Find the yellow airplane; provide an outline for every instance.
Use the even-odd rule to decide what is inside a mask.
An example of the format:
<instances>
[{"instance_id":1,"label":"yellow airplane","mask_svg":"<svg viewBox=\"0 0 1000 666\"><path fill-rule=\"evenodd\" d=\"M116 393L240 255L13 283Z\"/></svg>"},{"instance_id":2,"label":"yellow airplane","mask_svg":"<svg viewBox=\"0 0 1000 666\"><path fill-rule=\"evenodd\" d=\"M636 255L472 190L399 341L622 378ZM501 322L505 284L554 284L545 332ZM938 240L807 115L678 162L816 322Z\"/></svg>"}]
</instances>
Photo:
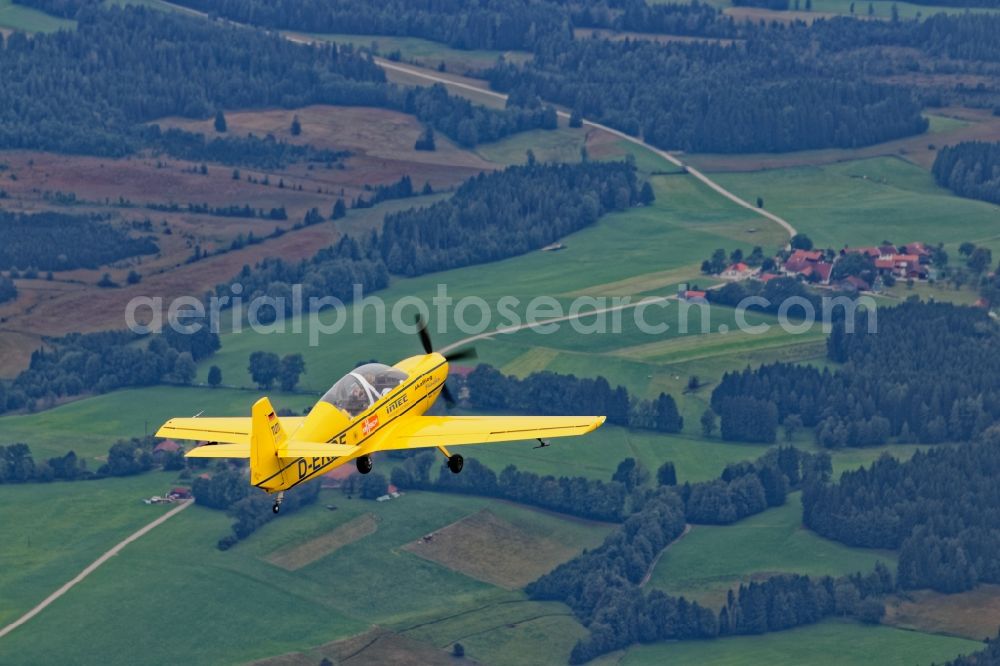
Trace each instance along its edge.
<instances>
[{"instance_id":1,"label":"yellow airplane","mask_svg":"<svg viewBox=\"0 0 1000 666\"><path fill-rule=\"evenodd\" d=\"M284 491L353 460L362 475L373 470L372 454L380 451L436 447L446 458L451 473L461 472L464 458L447 450L451 446L509 441L539 440L544 447L546 438L583 435L603 425L605 416L423 416L441 394L449 405L455 402L445 385L449 361L475 357L474 349L444 355L434 352L425 325L417 318L418 332L426 354L404 359L392 367L376 363L363 364L335 383L304 417L278 417L267 396L254 403L250 417L176 418L169 420L155 433L158 437L209 442L188 452L186 457L250 459L250 484L277 495L272 510L278 514Z\"/></svg>"}]
</instances>

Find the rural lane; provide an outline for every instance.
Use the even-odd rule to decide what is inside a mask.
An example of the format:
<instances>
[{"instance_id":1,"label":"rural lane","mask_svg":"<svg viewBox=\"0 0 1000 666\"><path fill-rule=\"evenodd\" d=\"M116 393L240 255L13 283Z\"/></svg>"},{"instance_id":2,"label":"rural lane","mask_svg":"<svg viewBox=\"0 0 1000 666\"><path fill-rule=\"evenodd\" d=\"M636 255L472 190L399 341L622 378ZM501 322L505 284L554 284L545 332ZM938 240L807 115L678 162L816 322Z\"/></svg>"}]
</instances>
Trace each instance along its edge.
<instances>
[{"instance_id":1,"label":"rural lane","mask_svg":"<svg viewBox=\"0 0 1000 666\"><path fill-rule=\"evenodd\" d=\"M588 120L582 120L582 124L611 134L648 150L680 168L716 192L734 203L778 224L788 233L789 237L794 236L797 232L794 226L784 219L766 210L756 207L723 187L695 168L684 163L673 154L646 143L641 139L604 125ZM507 95L485 88L443 77L424 71L420 68L404 65L377 56L374 61L381 67L427 80L489 96L505 101ZM570 113L560 110L556 112L559 117L566 119L570 117ZM290 37L296 41L307 41L296 39Z\"/></svg>"},{"instance_id":2,"label":"rural lane","mask_svg":"<svg viewBox=\"0 0 1000 666\"><path fill-rule=\"evenodd\" d=\"M31 619L91 574L109 559L117 554L126 546L193 504L193 500L188 500L136 531L103 554L71 580L50 595L20 618L0 629L0 639Z\"/></svg>"},{"instance_id":3,"label":"rural lane","mask_svg":"<svg viewBox=\"0 0 1000 666\"><path fill-rule=\"evenodd\" d=\"M770 212L752 205L735 194L727 190L697 169L684 163L680 159L668 152L651 145L638 138L599 123L582 119L582 124L611 134L652 152L685 171L725 198L779 225L788 233L789 237L796 235L797 231L788 221ZM382 68L406 74L425 80L493 97L502 101L507 101L507 95L489 89L431 73L420 67L405 65L379 57L373 56L373 60ZM292 42L303 44L313 44L318 41L302 34L278 32L280 35ZM209 18L206 13L164 1L164 4L193 15ZM569 119L570 114L565 111L557 110L558 117ZM233 21L226 20L229 24L244 27L252 27Z\"/></svg>"}]
</instances>

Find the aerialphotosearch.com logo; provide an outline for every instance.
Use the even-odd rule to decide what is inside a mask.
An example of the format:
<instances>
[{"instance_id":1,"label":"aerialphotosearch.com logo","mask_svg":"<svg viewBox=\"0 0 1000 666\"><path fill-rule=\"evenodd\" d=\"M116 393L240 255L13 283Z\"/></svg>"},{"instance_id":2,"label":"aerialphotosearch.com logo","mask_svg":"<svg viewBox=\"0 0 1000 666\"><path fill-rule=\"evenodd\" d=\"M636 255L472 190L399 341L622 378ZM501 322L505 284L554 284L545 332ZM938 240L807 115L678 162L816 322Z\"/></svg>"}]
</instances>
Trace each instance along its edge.
<instances>
[{"instance_id":1,"label":"aerialphotosearch.com logo","mask_svg":"<svg viewBox=\"0 0 1000 666\"><path fill-rule=\"evenodd\" d=\"M308 333L310 346L318 346L322 337L347 332L358 334L385 334L388 324L401 333L416 333L415 316L432 323L440 335L455 331L467 336L483 336L529 330L542 335L554 334L567 325L579 335L612 334L635 331L652 336L728 333L734 329L752 335L765 334L775 326L790 334L804 334L820 324L827 333L836 319L843 319L846 332L853 333L862 311L868 334L877 332L876 302L870 297L827 296L810 298L794 295L775 303L759 295L748 296L733 306L712 307L704 297L691 298L683 288L675 295L642 298L636 301L630 296L558 298L544 295L525 299L507 295L489 301L477 296L450 297L447 284L440 284L430 301L407 295L389 304L377 295L365 295L362 285L355 283L349 304L334 296L304 296L302 284L290 286L286 296L258 295L245 300L241 283L233 283L226 294L211 296L207 302L192 296L182 296L165 303L162 297L139 296L129 301L124 314L127 327L136 334L160 333L165 324L179 334L193 334L205 329L219 334L223 318L230 322L230 332L241 333L245 325L256 334ZM712 316L724 317L726 321L713 327Z\"/></svg>"}]
</instances>

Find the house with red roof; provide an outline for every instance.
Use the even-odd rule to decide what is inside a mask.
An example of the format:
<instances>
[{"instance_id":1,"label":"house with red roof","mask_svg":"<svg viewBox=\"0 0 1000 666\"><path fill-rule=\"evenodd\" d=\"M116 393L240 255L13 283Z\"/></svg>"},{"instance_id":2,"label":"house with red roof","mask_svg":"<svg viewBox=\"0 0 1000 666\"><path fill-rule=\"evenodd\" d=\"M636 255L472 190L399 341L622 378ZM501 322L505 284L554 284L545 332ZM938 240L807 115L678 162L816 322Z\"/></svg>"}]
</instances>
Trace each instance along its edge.
<instances>
[{"instance_id":1,"label":"house with red roof","mask_svg":"<svg viewBox=\"0 0 1000 666\"><path fill-rule=\"evenodd\" d=\"M783 270L786 275L799 276L808 280L825 284L829 282L832 271L832 264L825 261L825 254L821 251L815 251L795 250L784 263Z\"/></svg>"},{"instance_id":2,"label":"house with red roof","mask_svg":"<svg viewBox=\"0 0 1000 666\"><path fill-rule=\"evenodd\" d=\"M681 299L685 301L690 301L699 299L706 300L707 292L703 290L684 290L681 295Z\"/></svg>"},{"instance_id":3,"label":"house with red roof","mask_svg":"<svg viewBox=\"0 0 1000 666\"><path fill-rule=\"evenodd\" d=\"M727 269L720 274L721 277L729 279L747 279L755 274L757 271L745 263L743 262L736 262L728 267Z\"/></svg>"}]
</instances>

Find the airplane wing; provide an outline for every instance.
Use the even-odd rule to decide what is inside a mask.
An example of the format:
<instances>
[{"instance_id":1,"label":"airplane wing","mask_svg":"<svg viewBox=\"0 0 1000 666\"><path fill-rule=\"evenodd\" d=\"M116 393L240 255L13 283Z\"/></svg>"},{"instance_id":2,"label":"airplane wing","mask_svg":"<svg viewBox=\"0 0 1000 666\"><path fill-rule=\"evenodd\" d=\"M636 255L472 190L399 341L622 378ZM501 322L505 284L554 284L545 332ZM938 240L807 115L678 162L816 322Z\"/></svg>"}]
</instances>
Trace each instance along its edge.
<instances>
[{"instance_id":1,"label":"airplane wing","mask_svg":"<svg viewBox=\"0 0 1000 666\"><path fill-rule=\"evenodd\" d=\"M420 416L402 424L389 435L384 442L380 442L377 450L404 449L540 439L581 435L591 432L605 422L605 416L476 416L460 417Z\"/></svg>"},{"instance_id":2,"label":"airplane wing","mask_svg":"<svg viewBox=\"0 0 1000 666\"><path fill-rule=\"evenodd\" d=\"M175 418L168 421L157 431L156 436L163 438L216 442L249 446L251 417L193 417L191 418ZM290 433L295 431L306 417L280 417L280 418L282 424Z\"/></svg>"}]
</instances>

